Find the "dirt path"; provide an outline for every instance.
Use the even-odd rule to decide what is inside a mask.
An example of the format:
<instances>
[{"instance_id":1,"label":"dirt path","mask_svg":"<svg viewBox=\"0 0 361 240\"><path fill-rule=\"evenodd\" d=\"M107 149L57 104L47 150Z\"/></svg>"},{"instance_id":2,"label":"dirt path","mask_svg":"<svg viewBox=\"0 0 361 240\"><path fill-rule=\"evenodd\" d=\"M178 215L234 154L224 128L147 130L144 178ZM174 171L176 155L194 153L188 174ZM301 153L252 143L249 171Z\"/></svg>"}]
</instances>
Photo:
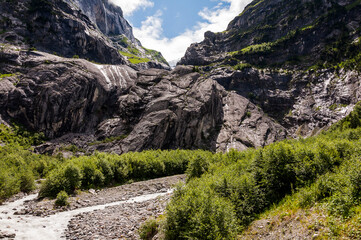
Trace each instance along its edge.
<instances>
[{"instance_id":1,"label":"dirt path","mask_svg":"<svg viewBox=\"0 0 361 240\"><path fill-rule=\"evenodd\" d=\"M157 216L163 212L167 202L170 198L170 190L174 184L180 181L184 181L184 175L175 176L128 184L117 187L100 190L99 191L91 190L70 198L70 206L62 208L54 208L54 200L50 200L36 201L36 195L32 195L14 202L0 206L4 216L0 215L0 238L2 232L12 236L15 234L15 239L34 239L35 235L37 239L57 239L61 238L74 239L137 239L137 230L144 221L151 216Z\"/></svg>"}]
</instances>

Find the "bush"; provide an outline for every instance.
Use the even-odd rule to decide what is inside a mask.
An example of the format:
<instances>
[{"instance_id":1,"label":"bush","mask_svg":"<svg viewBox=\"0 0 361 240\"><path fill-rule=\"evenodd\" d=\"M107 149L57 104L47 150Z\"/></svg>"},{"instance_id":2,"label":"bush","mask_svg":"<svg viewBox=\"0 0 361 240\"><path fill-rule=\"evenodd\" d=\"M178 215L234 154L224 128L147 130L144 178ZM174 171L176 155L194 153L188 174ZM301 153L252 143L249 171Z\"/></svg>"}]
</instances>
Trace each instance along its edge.
<instances>
[{"instance_id":1,"label":"bush","mask_svg":"<svg viewBox=\"0 0 361 240\"><path fill-rule=\"evenodd\" d=\"M232 204L225 198L220 197L207 186L204 182L200 182L195 180L190 183L186 188L178 187L171 201L167 207L167 218L165 228L165 239L235 239L238 229L238 222Z\"/></svg>"},{"instance_id":2,"label":"bush","mask_svg":"<svg viewBox=\"0 0 361 240\"><path fill-rule=\"evenodd\" d=\"M75 190L81 186L81 178L82 176L79 167L72 165L74 164L69 164L64 167L63 166L51 172L46 180L41 186L39 194L40 198L48 197L52 197L52 198L56 197L59 192L64 191L71 195Z\"/></svg>"},{"instance_id":3,"label":"bush","mask_svg":"<svg viewBox=\"0 0 361 240\"><path fill-rule=\"evenodd\" d=\"M158 233L158 224L155 218L150 218L142 224L138 231L139 233L140 239L145 240L152 240L154 236Z\"/></svg>"},{"instance_id":4,"label":"bush","mask_svg":"<svg viewBox=\"0 0 361 240\"><path fill-rule=\"evenodd\" d=\"M209 160L200 155L197 155L190 159L187 170L186 169L187 177L187 181L188 181L193 178L199 178L203 173L207 172L207 171L209 167Z\"/></svg>"},{"instance_id":5,"label":"bush","mask_svg":"<svg viewBox=\"0 0 361 240\"><path fill-rule=\"evenodd\" d=\"M35 183L33 173L32 173L29 171L25 172L20 175L20 191L28 193L35 189Z\"/></svg>"},{"instance_id":6,"label":"bush","mask_svg":"<svg viewBox=\"0 0 361 240\"><path fill-rule=\"evenodd\" d=\"M55 205L58 206L65 206L69 205L68 200L69 196L68 195L65 191L62 191L58 193L56 198Z\"/></svg>"},{"instance_id":7,"label":"bush","mask_svg":"<svg viewBox=\"0 0 361 240\"><path fill-rule=\"evenodd\" d=\"M81 175L80 168L72 164L70 164L66 166L63 173L63 177L64 181L63 185L65 189L68 193L72 193L78 188L81 186Z\"/></svg>"}]
</instances>

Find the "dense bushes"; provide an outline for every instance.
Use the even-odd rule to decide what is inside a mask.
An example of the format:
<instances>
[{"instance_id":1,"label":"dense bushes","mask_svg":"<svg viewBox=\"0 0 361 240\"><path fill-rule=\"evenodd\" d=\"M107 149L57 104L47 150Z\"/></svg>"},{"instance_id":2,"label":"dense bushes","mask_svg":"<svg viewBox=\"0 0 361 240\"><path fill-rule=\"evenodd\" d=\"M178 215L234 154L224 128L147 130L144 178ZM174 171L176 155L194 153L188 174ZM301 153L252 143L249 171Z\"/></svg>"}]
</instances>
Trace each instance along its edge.
<instances>
[{"instance_id":1,"label":"dense bushes","mask_svg":"<svg viewBox=\"0 0 361 240\"><path fill-rule=\"evenodd\" d=\"M178 235L180 239L199 238L194 234L200 231L205 236L213 236L212 239L224 239L233 238L237 233L237 229L243 229L261 213L269 207L283 199L287 195L298 191L302 196L301 206L308 206L320 201L328 201L330 213L346 216L351 212L353 207L360 203L361 195L361 148L359 141L361 134L361 109L359 104L349 116L334 126L331 130L316 137L306 139L282 141L257 150L253 149L240 153L232 151L227 154L217 154L207 159L196 158L187 171L190 175L186 185L176 190L173 198L167 208L167 226L165 234L169 240ZM231 226L225 225L218 219L227 219ZM216 215L211 209L217 209ZM238 228L232 225L238 222Z\"/></svg>"},{"instance_id":2,"label":"dense bushes","mask_svg":"<svg viewBox=\"0 0 361 240\"><path fill-rule=\"evenodd\" d=\"M0 148L0 202L4 201L8 197L21 191L26 192L33 190L35 186L34 179L39 178L44 178L48 171L55 167L59 161L59 159L41 155L34 154L24 148L17 143L10 143Z\"/></svg>"},{"instance_id":3,"label":"dense bushes","mask_svg":"<svg viewBox=\"0 0 361 240\"><path fill-rule=\"evenodd\" d=\"M146 151L139 153L128 153L121 155L102 153L96 153L90 156L83 156L71 159L60 165L49 174L46 180L41 187L40 193L40 197L55 197L60 191L64 191L69 194L73 193L75 189L84 189L95 188L117 184L121 184L131 180L141 180L167 176L184 173L188 166L189 160L200 158L205 159L213 154L201 150L195 151L179 150L165 151L155 150L153 151Z\"/></svg>"},{"instance_id":4,"label":"dense bushes","mask_svg":"<svg viewBox=\"0 0 361 240\"><path fill-rule=\"evenodd\" d=\"M361 175L361 161L358 154L344 163L337 171L328 173L323 175L312 185L300 191L298 197L300 206L303 207L311 206L317 202L327 202L328 209L330 214L343 216L344 217L348 217L351 213L352 208L353 208L361 203L361 181L360 183Z\"/></svg>"},{"instance_id":5,"label":"dense bushes","mask_svg":"<svg viewBox=\"0 0 361 240\"><path fill-rule=\"evenodd\" d=\"M128 153L120 156L115 154L97 153L90 156L75 157L70 159L65 160L61 156L57 157L35 154L28 150L33 145L39 144L44 140L43 135L29 132L23 128L15 125L10 128L0 124L0 143L2 142L4 146L0 147L0 202L4 201L8 197L20 191L28 192L34 189L34 179L43 178L47 180L42 184L40 192L40 197L51 197L55 198L59 192L64 191L68 194L72 194L77 189L84 189L95 188L117 184L121 184L131 180L141 180L166 176L184 173L187 168L190 159L192 159L196 156L203 159L206 159L213 154L205 151L188 151L184 150L162 151L158 150L154 151L147 151L140 153Z\"/></svg>"},{"instance_id":6,"label":"dense bushes","mask_svg":"<svg viewBox=\"0 0 361 240\"><path fill-rule=\"evenodd\" d=\"M233 206L230 201L215 194L213 189L206 184L202 184L199 179L192 181L186 188L181 187L179 188L173 198L173 201L168 205L167 210L166 239L234 239L238 225Z\"/></svg>"}]
</instances>

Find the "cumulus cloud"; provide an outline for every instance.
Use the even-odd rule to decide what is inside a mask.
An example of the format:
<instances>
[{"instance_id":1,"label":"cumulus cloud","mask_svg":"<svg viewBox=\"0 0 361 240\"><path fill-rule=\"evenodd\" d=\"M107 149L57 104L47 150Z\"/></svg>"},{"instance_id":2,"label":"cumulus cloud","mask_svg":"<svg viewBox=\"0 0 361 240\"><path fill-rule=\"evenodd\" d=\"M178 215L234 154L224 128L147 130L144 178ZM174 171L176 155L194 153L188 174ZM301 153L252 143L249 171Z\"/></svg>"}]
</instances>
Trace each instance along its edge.
<instances>
[{"instance_id":1,"label":"cumulus cloud","mask_svg":"<svg viewBox=\"0 0 361 240\"><path fill-rule=\"evenodd\" d=\"M149 0L111 0L113 3L121 7L123 11L125 16L131 16L133 12L142 8L144 9L149 7L153 7L155 3Z\"/></svg>"},{"instance_id":2,"label":"cumulus cloud","mask_svg":"<svg viewBox=\"0 0 361 240\"><path fill-rule=\"evenodd\" d=\"M202 17L203 21L196 23L194 27L173 38L168 38L163 36L162 21L162 12L159 11L153 16L148 17L142 24L140 28L134 28L134 36L139 39L145 47L155 49L161 52L168 62L173 62L180 59L184 54L188 46L192 43L202 41L204 38L204 34L206 31L219 32L225 30L229 22L236 16L243 11L244 7L252 0L220 0L220 3L216 7L209 9L210 8L205 8L198 13Z\"/></svg>"}]
</instances>

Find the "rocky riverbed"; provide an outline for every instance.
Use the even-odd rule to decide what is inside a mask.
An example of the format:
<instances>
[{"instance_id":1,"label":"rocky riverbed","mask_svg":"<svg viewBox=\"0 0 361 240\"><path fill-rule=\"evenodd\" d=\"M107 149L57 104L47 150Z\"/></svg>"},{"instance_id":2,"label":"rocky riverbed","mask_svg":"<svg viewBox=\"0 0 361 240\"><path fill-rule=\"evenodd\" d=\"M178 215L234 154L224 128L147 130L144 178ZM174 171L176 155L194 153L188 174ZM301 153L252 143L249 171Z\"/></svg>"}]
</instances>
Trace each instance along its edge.
<instances>
[{"instance_id":1,"label":"rocky riverbed","mask_svg":"<svg viewBox=\"0 0 361 240\"><path fill-rule=\"evenodd\" d=\"M0 206L0 237L6 238L25 239L57 239L61 238L72 239L138 239L138 235L137 231L140 225L148 218L152 216L156 217L163 213L167 202L170 198L171 189L173 185L180 181L184 181L185 175L174 176L129 184L116 187L99 190L89 190L78 195L70 197L70 204L68 207L58 208L54 208L54 200L50 200L46 199L41 201L37 200L35 194L31 195L19 200Z\"/></svg>"}]
</instances>

